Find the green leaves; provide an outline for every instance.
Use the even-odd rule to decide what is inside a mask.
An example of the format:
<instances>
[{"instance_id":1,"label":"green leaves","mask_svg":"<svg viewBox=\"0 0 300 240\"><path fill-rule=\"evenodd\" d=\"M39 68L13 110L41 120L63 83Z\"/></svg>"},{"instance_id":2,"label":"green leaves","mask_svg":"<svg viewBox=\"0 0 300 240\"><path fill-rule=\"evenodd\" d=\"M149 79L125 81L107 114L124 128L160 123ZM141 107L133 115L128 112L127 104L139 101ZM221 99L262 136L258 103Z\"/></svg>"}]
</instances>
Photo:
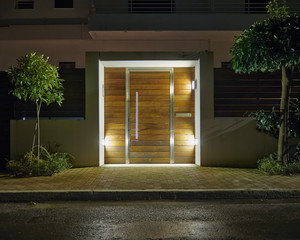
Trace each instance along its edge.
<instances>
[{"instance_id":1,"label":"green leaves","mask_svg":"<svg viewBox=\"0 0 300 240\"><path fill-rule=\"evenodd\" d=\"M48 105L55 102L60 105L64 99L62 90L64 89L62 84L63 80L59 78L58 72L57 68L48 63L48 56L45 60L43 55L39 55L33 52L21 57L17 61L18 63L16 67L12 67L7 70L8 75L10 76L11 82L14 86L12 94L21 100L21 99L25 100L29 99L36 104L37 108L37 129L36 127L37 135L37 169L39 172L40 158L40 130L39 117L41 105L44 101Z\"/></svg>"},{"instance_id":2,"label":"green leaves","mask_svg":"<svg viewBox=\"0 0 300 240\"><path fill-rule=\"evenodd\" d=\"M279 134L280 123L280 113L275 111L275 107L272 107L272 110L269 112L265 112L264 110L260 110L255 112L252 112L247 116L256 119L256 130L261 131L259 132L264 132L275 138L278 138ZM293 99L291 102L289 120L289 129L288 136L291 138L299 138L300 136L300 103L299 99Z\"/></svg>"},{"instance_id":3,"label":"green leaves","mask_svg":"<svg viewBox=\"0 0 300 240\"><path fill-rule=\"evenodd\" d=\"M44 102L48 105L55 102L61 105L64 99L63 96L63 80L59 78L58 71L56 67L49 64L48 61L48 57L45 59L43 55L39 55L33 52L21 57L16 61L18 62L16 67L13 66L7 70L8 75L10 76L11 82L14 86L14 91L13 89L12 94L21 100L25 100L29 99L34 102Z\"/></svg>"},{"instance_id":4,"label":"green leaves","mask_svg":"<svg viewBox=\"0 0 300 240\"><path fill-rule=\"evenodd\" d=\"M270 18L275 18L279 16L288 16L289 14L289 7L285 6L286 5L280 6L279 6L277 1L275 0L273 0L268 3L266 7L267 9L268 14L270 15ZM285 4L285 1L284 2Z\"/></svg>"},{"instance_id":5,"label":"green leaves","mask_svg":"<svg viewBox=\"0 0 300 240\"><path fill-rule=\"evenodd\" d=\"M231 50L232 58L232 66L236 73L266 72L267 71L272 72L278 70L283 66L290 68L300 66L300 33L299 29L300 25L299 14L289 14L287 6L278 7L277 1L271 1L268 6L268 13L270 14L269 18L261 22L254 23L250 28L245 30L242 34L235 38L235 42Z\"/></svg>"},{"instance_id":6,"label":"green leaves","mask_svg":"<svg viewBox=\"0 0 300 240\"><path fill-rule=\"evenodd\" d=\"M272 112L266 112L262 110L255 112L250 113L248 116L251 117L255 118L257 121L256 126L256 130L260 131L261 132L265 132L269 134L269 135L273 137L278 138L280 125L280 115L277 113L276 112L274 106L271 111Z\"/></svg>"},{"instance_id":7,"label":"green leaves","mask_svg":"<svg viewBox=\"0 0 300 240\"><path fill-rule=\"evenodd\" d=\"M33 151L27 152L24 156L19 159L15 160L11 160L7 162L7 169L9 173L15 176L22 177L45 176L50 176L54 174L54 173L58 173L64 170L72 167L72 163L74 158L73 156L67 153L61 152L53 152L55 153L49 152L45 147L39 146L41 153L41 160L36 156Z\"/></svg>"}]
</instances>

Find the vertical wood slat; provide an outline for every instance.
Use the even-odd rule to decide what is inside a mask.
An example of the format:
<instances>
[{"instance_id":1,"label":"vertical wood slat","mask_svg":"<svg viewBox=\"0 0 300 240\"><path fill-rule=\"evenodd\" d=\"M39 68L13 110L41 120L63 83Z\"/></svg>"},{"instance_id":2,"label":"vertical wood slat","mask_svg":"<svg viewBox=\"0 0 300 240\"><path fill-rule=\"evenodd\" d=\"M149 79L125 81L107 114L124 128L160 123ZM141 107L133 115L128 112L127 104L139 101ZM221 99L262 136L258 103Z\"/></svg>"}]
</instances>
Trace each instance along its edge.
<instances>
[{"instance_id":1,"label":"vertical wood slat","mask_svg":"<svg viewBox=\"0 0 300 240\"><path fill-rule=\"evenodd\" d=\"M125 164L125 68L105 68L104 73L104 89L105 94L104 99L105 104L104 108L105 116L105 164Z\"/></svg>"},{"instance_id":2,"label":"vertical wood slat","mask_svg":"<svg viewBox=\"0 0 300 240\"><path fill-rule=\"evenodd\" d=\"M195 77L194 68L175 68L174 71L174 134L175 132L174 139L174 163L195 163L194 135L195 137L195 112L194 107L195 97L194 90L192 90L192 82ZM191 117L176 117L176 113L191 113Z\"/></svg>"},{"instance_id":3,"label":"vertical wood slat","mask_svg":"<svg viewBox=\"0 0 300 240\"><path fill-rule=\"evenodd\" d=\"M169 103L170 81L170 76L169 72L131 72L130 75L130 153L130 163L170 163L170 122ZM136 139L136 92L138 92L138 139Z\"/></svg>"}]
</instances>

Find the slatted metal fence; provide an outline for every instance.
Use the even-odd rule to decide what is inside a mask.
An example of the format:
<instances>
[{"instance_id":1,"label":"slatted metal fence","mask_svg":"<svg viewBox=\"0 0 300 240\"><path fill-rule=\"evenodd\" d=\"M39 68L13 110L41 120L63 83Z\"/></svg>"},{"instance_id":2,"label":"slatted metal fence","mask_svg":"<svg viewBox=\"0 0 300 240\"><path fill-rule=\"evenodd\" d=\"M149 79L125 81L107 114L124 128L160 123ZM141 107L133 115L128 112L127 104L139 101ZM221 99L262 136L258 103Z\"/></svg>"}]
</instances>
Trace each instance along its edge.
<instances>
[{"instance_id":1,"label":"slatted metal fence","mask_svg":"<svg viewBox=\"0 0 300 240\"><path fill-rule=\"evenodd\" d=\"M96 13L105 14L127 13L131 14L146 13L173 13L171 14L189 13L193 14L194 13L266 13L266 6L269 0L231 0L227 1L223 0L113 0L91 0L91 7ZM286 5L290 7L290 12L300 12L300 2L297 0L286 0Z\"/></svg>"},{"instance_id":2,"label":"slatted metal fence","mask_svg":"<svg viewBox=\"0 0 300 240\"><path fill-rule=\"evenodd\" d=\"M263 109L266 111L270 111L274 105L278 111L279 108L281 95L281 74L277 72L275 73L262 73L247 75L249 74L235 74L231 69L214 69L214 109L215 117L240 117L247 116L247 113ZM291 98L300 98L300 74L296 72L293 76L291 94Z\"/></svg>"}]
</instances>

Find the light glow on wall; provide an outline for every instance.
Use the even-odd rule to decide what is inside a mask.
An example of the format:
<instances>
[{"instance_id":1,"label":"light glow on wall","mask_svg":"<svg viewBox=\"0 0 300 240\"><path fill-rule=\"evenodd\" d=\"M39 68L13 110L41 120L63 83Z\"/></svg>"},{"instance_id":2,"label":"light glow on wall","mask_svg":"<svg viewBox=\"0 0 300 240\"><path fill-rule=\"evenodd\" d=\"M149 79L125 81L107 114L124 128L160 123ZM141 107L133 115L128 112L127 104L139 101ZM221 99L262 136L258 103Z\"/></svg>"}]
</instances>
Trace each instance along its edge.
<instances>
[{"instance_id":1,"label":"light glow on wall","mask_svg":"<svg viewBox=\"0 0 300 240\"><path fill-rule=\"evenodd\" d=\"M110 146L110 140L108 138L104 138L103 140L102 138L102 145L105 146Z\"/></svg>"}]
</instances>

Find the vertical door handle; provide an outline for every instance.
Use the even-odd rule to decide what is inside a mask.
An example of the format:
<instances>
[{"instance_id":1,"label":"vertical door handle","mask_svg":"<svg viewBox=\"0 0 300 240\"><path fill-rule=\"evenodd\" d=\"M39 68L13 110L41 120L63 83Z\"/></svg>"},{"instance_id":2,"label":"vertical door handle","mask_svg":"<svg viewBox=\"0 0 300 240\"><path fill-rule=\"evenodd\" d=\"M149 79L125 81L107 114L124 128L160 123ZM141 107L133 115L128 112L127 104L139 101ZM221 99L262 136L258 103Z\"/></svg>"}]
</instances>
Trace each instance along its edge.
<instances>
[{"instance_id":1,"label":"vertical door handle","mask_svg":"<svg viewBox=\"0 0 300 240\"><path fill-rule=\"evenodd\" d=\"M136 92L136 139L138 139L138 92Z\"/></svg>"}]
</instances>

